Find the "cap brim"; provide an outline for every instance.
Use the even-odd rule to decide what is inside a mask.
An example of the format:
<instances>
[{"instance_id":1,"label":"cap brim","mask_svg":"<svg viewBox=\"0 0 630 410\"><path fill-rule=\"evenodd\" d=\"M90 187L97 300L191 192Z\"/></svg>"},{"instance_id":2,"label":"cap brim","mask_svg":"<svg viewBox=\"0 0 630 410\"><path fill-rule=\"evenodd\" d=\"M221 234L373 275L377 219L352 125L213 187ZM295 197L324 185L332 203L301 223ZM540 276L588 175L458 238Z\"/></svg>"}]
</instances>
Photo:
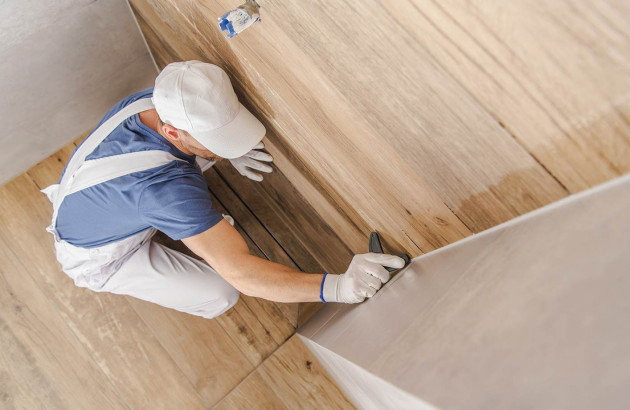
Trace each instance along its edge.
<instances>
[{"instance_id":1,"label":"cap brim","mask_svg":"<svg viewBox=\"0 0 630 410\"><path fill-rule=\"evenodd\" d=\"M234 159L242 156L255 147L263 138L266 131L264 125L239 102L240 110L236 117L229 123L220 128L209 131L190 131L189 133L206 148L221 157L228 159Z\"/></svg>"}]
</instances>

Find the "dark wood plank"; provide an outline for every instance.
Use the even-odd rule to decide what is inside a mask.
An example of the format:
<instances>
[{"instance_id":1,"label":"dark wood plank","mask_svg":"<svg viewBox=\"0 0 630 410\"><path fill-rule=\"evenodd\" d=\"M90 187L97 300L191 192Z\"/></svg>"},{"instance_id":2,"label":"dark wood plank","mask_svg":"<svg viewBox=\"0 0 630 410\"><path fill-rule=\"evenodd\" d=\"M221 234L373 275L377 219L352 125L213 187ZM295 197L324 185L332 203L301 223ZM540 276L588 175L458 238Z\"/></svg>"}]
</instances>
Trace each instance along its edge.
<instances>
[{"instance_id":1,"label":"dark wood plank","mask_svg":"<svg viewBox=\"0 0 630 410\"><path fill-rule=\"evenodd\" d=\"M261 216L252 212L250 203L245 204L241 198L226 183L217 173L216 169L213 167L204 174L210 190L214 196L223 206L228 214L232 216L237 220L239 225L247 234L258 247L267 259L290 267L300 269L300 267L294 262L293 257L300 259L306 255L305 249L299 249L302 253L298 256L289 253L277 242L275 237L269 231L266 226L261 223ZM283 215L274 215L276 220L280 220ZM245 177L238 175L241 180ZM317 264L313 260L311 264Z\"/></svg>"},{"instance_id":2,"label":"dark wood plank","mask_svg":"<svg viewBox=\"0 0 630 410\"><path fill-rule=\"evenodd\" d=\"M230 189L220 179L213 182L210 190L215 190L219 195L215 194L214 206L221 212L231 215L235 220L235 227L244 238L252 254L263 258L270 259L262 250L266 250L269 255L273 255L290 266L294 266L290 258L278 245ZM278 303L241 294L241 298L257 316L267 331L279 345L283 343L295 330L297 324L298 310L298 304L292 304ZM205 173L212 175L215 171L211 169Z\"/></svg>"},{"instance_id":3,"label":"dark wood plank","mask_svg":"<svg viewBox=\"0 0 630 410\"><path fill-rule=\"evenodd\" d=\"M221 164L221 176L214 169L205 173L210 188L232 203L243 205L234 207L233 211L240 223L260 226L260 222L264 223L263 231L248 233L264 240L259 240L270 259L288 266L298 268L297 263L312 268L307 272L323 272L327 270L311 257L310 251L314 249L319 255L323 255L324 250L339 246L341 248L329 253L330 259L327 265L345 266L338 271L343 273L352 256L336 235L328 235L328 231L324 230L321 236L314 239L317 245L307 247L300 243L296 243L296 238L304 238L303 234L299 236L291 233L296 229L300 221L304 221L309 217L322 227L323 223L313 210L290 185L283 175L265 175L266 180L273 179L265 185L251 181L243 181L243 177L234 172L229 164ZM296 319L295 326L303 324L320 307L321 303L300 303ZM346 261L336 262L332 258L340 254L345 254ZM290 261L282 256L286 253L284 247L289 248ZM226 185L223 175L229 175L231 186ZM231 188L238 187L238 198ZM246 205L241 202L241 196L245 197ZM328 247L324 248L325 241L329 241ZM281 247L273 245L277 242ZM255 224L253 218L257 219Z\"/></svg>"},{"instance_id":4,"label":"dark wood plank","mask_svg":"<svg viewBox=\"0 0 630 410\"><path fill-rule=\"evenodd\" d=\"M277 168L270 174L265 175L263 182L255 182L243 177L233 168L229 162L223 161L216 165L218 171L222 177L275 239L303 271L317 273L321 273L325 271L338 272L347 267L352 255L349 249L295 189Z\"/></svg>"}]
</instances>

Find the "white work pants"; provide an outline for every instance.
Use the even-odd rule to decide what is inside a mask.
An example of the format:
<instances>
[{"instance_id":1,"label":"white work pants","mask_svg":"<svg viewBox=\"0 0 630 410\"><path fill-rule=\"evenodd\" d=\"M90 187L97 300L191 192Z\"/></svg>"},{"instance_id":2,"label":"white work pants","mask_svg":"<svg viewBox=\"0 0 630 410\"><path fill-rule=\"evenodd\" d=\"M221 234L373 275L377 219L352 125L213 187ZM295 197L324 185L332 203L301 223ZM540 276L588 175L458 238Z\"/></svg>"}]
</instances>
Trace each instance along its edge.
<instances>
[{"instance_id":1,"label":"white work pants","mask_svg":"<svg viewBox=\"0 0 630 410\"><path fill-rule=\"evenodd\" d=\"M110 292L134 297L183 312L207 318L213 318L222 314L237 303L240 293L226 281L214 270L207 264L156 242L151 240L140 247L102 287L94 290L100 292Z\"/></svg>"}]
</instances>

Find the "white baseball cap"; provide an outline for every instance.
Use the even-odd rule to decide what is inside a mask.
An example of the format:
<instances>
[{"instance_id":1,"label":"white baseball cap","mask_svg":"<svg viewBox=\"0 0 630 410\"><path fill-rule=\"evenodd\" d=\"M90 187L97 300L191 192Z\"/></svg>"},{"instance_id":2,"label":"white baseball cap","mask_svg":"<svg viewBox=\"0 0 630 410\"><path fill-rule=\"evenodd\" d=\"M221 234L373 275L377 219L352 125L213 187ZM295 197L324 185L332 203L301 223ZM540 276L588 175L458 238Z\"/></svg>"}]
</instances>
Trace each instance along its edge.
<instances>
[{"instance_id":1,"label":"white baseball cap","mask_svg":"<svg viewBox=\"0 0 630 410\"><path fill-rule=\"evenodd\" d=\"M156 79L152 101L162 121L176 128L186 131L204 146L218 156L229 159L237 158L247 153L261 141L265 134L265 126L239 102L226 73L218 66L198 61L174 62L166 66Z\"/></svg>"}]
</instances>

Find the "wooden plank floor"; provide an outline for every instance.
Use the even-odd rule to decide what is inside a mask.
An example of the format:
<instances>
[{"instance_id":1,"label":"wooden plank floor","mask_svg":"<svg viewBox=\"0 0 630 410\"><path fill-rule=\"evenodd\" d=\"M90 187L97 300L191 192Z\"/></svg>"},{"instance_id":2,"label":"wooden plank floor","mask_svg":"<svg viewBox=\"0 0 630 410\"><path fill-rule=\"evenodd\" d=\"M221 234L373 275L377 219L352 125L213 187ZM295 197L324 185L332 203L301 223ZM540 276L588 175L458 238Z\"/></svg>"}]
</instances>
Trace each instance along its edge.
<instances>
[{"instance_id":1,"label":"wooden plank floor","mask_svg":"<svg viewBox=\"0 0 630 410\"><path fill-rule=\"evenodd\" d=\"M236 306L217 319L209 320L181 313L129 297L97 293L76 287L60 269L54 257L52 238L43 230L50 220L51 207L40 189L56 181L79 139L0 188L0 278L1 328L2 352L0 356L0 403L2 408L207 408L219 404L223 408L311 408L321 406L348 408L352 407L300 340L293 336L298 319L298 304L283 304L242 296ZM245 238L252 253L292 266L309 268L316 271L324 269L291 235L266 204L258 201L255 208L259 216L235 193L223 175L230 171L224 167L222 172L212 169L206 174L216 208L235 217L237 228ZM158 240L175 248L186 251L182 244L159 234ZM322 223L307 206L301 213L315 224ZM285 194L292 188L284 183ZM277 173L276 182L284 177Z\"/></svg>"}]
</instances>

